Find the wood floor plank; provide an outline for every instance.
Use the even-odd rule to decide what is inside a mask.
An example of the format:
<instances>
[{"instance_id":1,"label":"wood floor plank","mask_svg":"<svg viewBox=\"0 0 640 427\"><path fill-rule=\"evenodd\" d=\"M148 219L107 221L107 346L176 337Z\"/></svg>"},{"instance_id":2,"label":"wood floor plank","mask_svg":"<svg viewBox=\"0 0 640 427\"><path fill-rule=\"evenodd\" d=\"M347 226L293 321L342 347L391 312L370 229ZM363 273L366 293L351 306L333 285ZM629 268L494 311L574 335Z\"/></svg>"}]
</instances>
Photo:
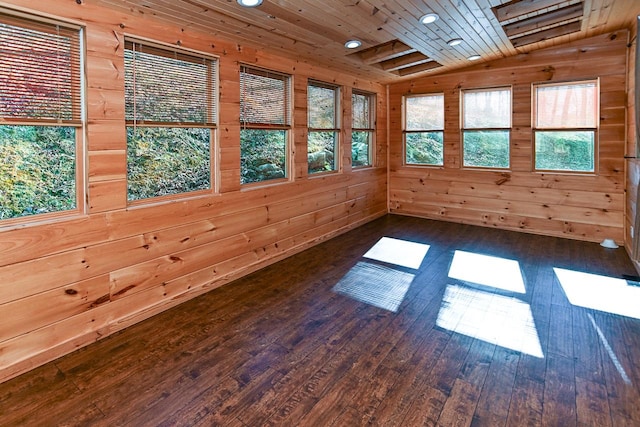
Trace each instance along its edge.
<instances>
[{"instance_id":1,"label":"wood floor plank","mask_svg":"<svg viewBox=\"0 0 640 427\"><path fill-rule=\"evenodd\" d=\"M543 399L544 383L529 379L525 376L517 376L514 385L511 398L509 412L506 424L508 426L513 426L532 427L542 425Z\"/></svg>"},{"instance_id":2,"label":"wood floor plank","mask_svg":"<svg viewBox=\"0 0 640 427\"><path fill-rule=\"evenodd\" d=\"M479 400L473 422L474 425L483 425L502 426L506 425L519 359L519 353L499 346L495 351L492 358L491 364L482 388L482 392Z\"/></svg>"},{"instance_id":3,"label":"wood floor plank","mask_svg":"<svg viewBox=\"0 0 640 427\"><path fill-rule=\"evenodd\" d=\"M605 249L596 244L393 215L389 215L210 292L0 385L0 426L116 426L120 425L261 426L452 426L640 426L640 319L572 305L554 271L554 267L615 277L637 274L623 249ZM525 284L524 292L495 288L486 284L449 277L453 257L456 250L517 261ZM402 267L362 257L382 236L430 245L420 269ZM335 286L365 263L389 274L379 278L368 276L360 285L366 293L374 283L376 291L368 300L336 291ZM385 297L385 285L396 285L393 272L411 275L411 283L394 311L372 304ZM515 333L511 341L501 341L504 334L526 322L521 339L533 340L524 346ZM507 308L513 304L532 318L517 317Z\"/></svg>"},{"instance_id":4,"label":"wood floor plank","mask_svg":"<svg viewBox=\"0 0 640 427\"><path fill-rule=\"evenodd\" d=\"M472 384L460 379L456 379L452 387L449 397L446 401L442 411L438 420L438 426L470 426L473 420L473 416L478 399L480 395L480 388L476 385Z\"/></svg>"},{"instance_id":5,"label":"wood floor plank","mask_svg":"<svg viewBox=\"0 0 640 427\"><path fill-rule=\"evenodd\" d=\"M612 426L610 415L610 410L607 397L606 387L602 384L576 377L576 409L579 425L605 427Z\"/></svg>"},{"instance_id":6,"label":"wood floor plank","mask_svg":"<svg viewBox=\"0 0 640 427\"><path fill-rule=\"evenodd\" d=\"M545 382L543 404L543 425L552 426L566 426L568 427L577 425L576 410L576 398L574 368L573 360L550 353L547 356L547 370L545 378Z\"/></svg>"}]
</instances>

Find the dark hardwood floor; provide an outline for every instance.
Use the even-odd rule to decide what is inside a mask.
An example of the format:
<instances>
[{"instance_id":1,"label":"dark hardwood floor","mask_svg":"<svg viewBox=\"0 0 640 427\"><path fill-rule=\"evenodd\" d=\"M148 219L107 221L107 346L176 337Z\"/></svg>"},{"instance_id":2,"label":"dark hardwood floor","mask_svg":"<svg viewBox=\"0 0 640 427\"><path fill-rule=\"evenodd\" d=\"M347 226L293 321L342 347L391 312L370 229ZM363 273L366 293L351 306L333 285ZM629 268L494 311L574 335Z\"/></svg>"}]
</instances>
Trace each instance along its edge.
<instances>
[{"instance_id":1,"label":"dark hardwood floor","mask_svg":"<svg viewBox=\"0 0 640 427\"><path fill-rule=\"evenodd\" d=\"M631 316L640 308L640 286L599 278L592 284L583 272L615 278L636 274L624 250L605 249L597 244L396 216L387 216L202 296L8 382L0 384L0 425L115 425L350 426L369 424L387 426L441 425L446 426L640 426L640 320ZM419 269L362 257L382 236L430 245ZM394 247L382 255L400 255L400 261L410 261L412 251Z\"/></svg>"}]
</instances>

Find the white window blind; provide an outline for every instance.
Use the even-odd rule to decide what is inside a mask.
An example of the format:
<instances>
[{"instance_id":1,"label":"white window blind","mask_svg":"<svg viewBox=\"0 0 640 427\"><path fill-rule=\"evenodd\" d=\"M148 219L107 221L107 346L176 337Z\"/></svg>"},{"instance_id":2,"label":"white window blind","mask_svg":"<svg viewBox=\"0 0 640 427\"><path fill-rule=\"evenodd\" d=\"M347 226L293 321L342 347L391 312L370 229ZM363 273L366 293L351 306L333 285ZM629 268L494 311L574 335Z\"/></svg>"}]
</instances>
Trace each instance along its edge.
<instances>
[{"instance_id":1,"label":"white window blind","mask_svg":"<svg viewBox=\"0 0 640 427\"><path fill-rule=\"evenodd\" d=\"M215 126L216 118L215 88L216 76L215 59L193 55L182 51L159 47L133 41L127 41L125 47L125 107L126 119L129 124L148 125L166 124Z\"/></svg>"},{"instance_id":2,"label":"white window blind","mask_svg":"<svg viewBox=\"0 0 640 427\"><path fill-rule=\"evenodd\" d=\"M290 126L289 98L290 100L289 76L271 71L242 66L240 77L241 104L240 121L245 126Z\"/></svg>"},{"instance_id":3,"label":"white window blind","mask_svg":"<svg viewBox=\"0 0 640 427\"><path fill-rule=\"evenodd\" d=\"M49 22L38 22L25 18L0 13L0 117L5 120L31 123L54 122L75 125L79 125L82 119L81 100L81 86L82 82L80 46L80 30Z\"/></svg>"}]
</instances>

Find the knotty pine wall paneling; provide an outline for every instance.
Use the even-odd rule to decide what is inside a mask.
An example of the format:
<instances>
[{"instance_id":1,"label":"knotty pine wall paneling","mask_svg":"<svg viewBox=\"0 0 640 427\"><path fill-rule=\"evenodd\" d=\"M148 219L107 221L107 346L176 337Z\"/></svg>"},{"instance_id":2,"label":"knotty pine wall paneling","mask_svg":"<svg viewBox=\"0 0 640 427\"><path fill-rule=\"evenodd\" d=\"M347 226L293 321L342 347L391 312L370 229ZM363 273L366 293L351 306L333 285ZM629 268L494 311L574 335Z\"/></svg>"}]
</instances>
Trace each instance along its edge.
<instances>
[{"instance_id":1,"label":"knotty pine wall paneling","mask_svg":"<svg viewBox=\"0 0 640 427\"><path fill-rule=\"evenodd\" d=\"M92 342L200 294L387 213L386 160L386 87L310 64L272 56L251 47L154 20L151 14L133 14L102 8L90 2L10 0L1 4L78 23L85 27L86 50L86 109L87 213L67 219L0 228L0 382ZM217 191L198 197L179 197L168 202L128 205L126 191L126 139L124 109L124 68L123 51L125 34L219 56L220 95L216 179ZM291 74L295 104L291 137L293 160L291 181L273 185L240 187L239 64L250 64ZM352 171L349 163L350 133L343 131L343 171L310 178L306 173L306 83L308 78L337 83L347 95L353 87L377 94L377 159L376 166ZM343 108L350 108L350 98L344 97Z\"/></svg>"},{"instance_id":2,"label":"knotty pine wall paneling","mask_svg":"<svg viewBox=\"0 0 640 427\"><path fill-rule=\"evenodd\" d=\"M454 72L390 84L389 97L390 141L390 211L396 213L547 235L594 241L611 238L622 244L624 240L624 177L627 30L621 31L470 67ZM600 78L601 106L597 173L589 176L570 174L533 172L533 151L531 121L531 83L580 80ZM512 86L513 106L511 141L511 168L507 171L473 170L461 168L460 93L462 89L491 87ZM417 167L403 165L402 118L402 99L404 95L421 93L445 93L444 167Z\"/></svg>"}]
</instances>

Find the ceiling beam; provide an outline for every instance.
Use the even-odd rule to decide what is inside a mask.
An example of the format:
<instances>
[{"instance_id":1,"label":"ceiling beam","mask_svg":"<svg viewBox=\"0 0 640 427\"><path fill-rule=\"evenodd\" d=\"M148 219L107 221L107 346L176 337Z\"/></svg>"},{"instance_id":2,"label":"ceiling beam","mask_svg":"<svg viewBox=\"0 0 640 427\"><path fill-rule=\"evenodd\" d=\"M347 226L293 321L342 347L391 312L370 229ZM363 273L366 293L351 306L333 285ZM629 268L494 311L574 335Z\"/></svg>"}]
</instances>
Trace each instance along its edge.
<instances>
[{"instance_id":1,"label":"ceiling beam","mask_svg":"<svg viewBox=\"0 0 640 427\"><path fill-rule=\"evenodd\" d=\"M416 50L400 41L395 40L374 47L369 49L358 52L358 54L364 63L369 65L392 59L411 53L416 52Z\"/></svg>"},{"instance_id":2,"label":"ceiling beam","mask_svg":"<svg viewBox=\"0 0 640 427\"><path fill-rule=\"evenodd\" d=\"M420 64L425 63L433 60L420 52L414 52L409 54L401 56L397 58L380 62L381 68L386 71L392 71L411 66Z\"/></svg>"},{"instance_id":3,"label":"ceiling beam","mask_svg":"<svg viewBox=\"0 0 640 427\"><path fill-rule=\"evenodd\" d=\"M583 2L559 9L506 25L503 27L506 33L509 37L538 29L573 19L580 18L583 14Z\"/></svg>"},{"instance_id":4,"label":"ceiling beam","mask_svg":"<svg viewBox=\"0 0 640 427\"><path fill-rule=\"evenodd\" d=\"M506 21L520 16L535 12L566 2L566 0L516 0L511 2L494 8L496 16L500 22Z\"/></svg>"},{"instance_id":5,"label":"ceiling beam","mask_svg":"<svg viewBox=\"0 0 640 427\"><path fill-rule=\"evenodd\" d=\"M555 27L520 37L512 39L512 43L514 47L520 47L528 44L535 43L576 32L580 31L581 27L581 21L577 21L571 23Z\"/></svg>"}]
</instances>

